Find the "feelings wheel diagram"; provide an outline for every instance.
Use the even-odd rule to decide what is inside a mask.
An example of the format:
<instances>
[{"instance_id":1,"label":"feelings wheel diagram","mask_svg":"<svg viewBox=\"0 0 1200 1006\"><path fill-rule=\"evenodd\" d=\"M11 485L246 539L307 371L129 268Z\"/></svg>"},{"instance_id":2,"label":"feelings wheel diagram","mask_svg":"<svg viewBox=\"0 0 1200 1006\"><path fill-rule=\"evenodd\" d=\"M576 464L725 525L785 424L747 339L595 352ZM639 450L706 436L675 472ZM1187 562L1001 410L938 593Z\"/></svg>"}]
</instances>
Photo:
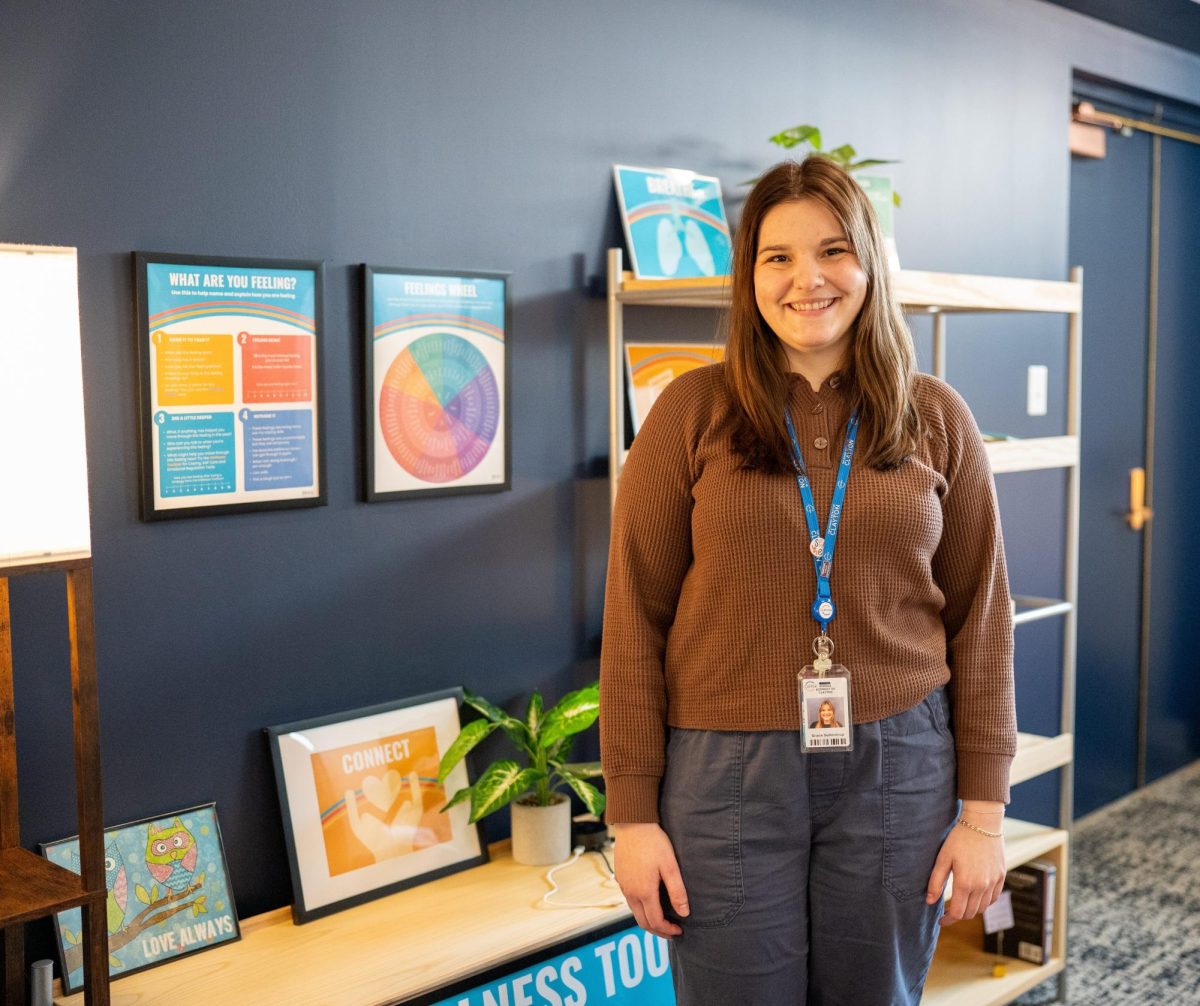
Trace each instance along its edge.
<instances>
[{"instance_id":1,"label":"feelings wheel diagram","mask_svg":"<svg viewBox=\"0 0 1200 1006\"><path fill-rule=\"evenodd\" d=\"M447 483L471 472L485 457L496 435L500 419L500 397L496 379L482 353L464 338L445 332L437 332L417 338L391 362L383 381L379 404L380 423L384 442L395 461L415 478L431 483Z\"/></svg>"}]
</instances>

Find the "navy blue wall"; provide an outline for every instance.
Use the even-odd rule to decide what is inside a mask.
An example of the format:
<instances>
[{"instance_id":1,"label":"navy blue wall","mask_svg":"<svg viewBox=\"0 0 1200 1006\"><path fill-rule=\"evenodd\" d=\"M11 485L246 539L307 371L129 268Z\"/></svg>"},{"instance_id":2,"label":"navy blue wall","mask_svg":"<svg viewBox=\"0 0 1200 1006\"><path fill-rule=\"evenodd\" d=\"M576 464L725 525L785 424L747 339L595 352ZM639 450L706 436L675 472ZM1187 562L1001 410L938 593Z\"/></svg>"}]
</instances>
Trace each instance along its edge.
<instances>
[{"instance_id":1,"label":"navy blue wall","mask_svg":"<svg viewBox=\"0 0 1200 1006\"><path fill-rule=\"evenodd\" d=\"M774 160L766 135L806 121L868 154L902 159L894 178L906 201L896 226L906 268L1064 278L1068 200L1067 110L1074 67L1193 102L1200 101L1200 58L1033 0L926 0L922 3L671 0L636 2L129 2L118 5L6 0L0 32L0 240L79 246L92 501L106 818L112 823L216 798L241 915L283 905L291 898L263 726L461 683L510 704L540 686L556 694L594 675L607 535L607 483L587 473L606 448L605 310L583 290L616 232L610 163L683 165L720 175L736 212L740 182ZM129 250L326 259L328 508L145 524L137 520L135 344ZM360 502L357 262L385 264L511 270L514 278L513 490L506 494L367 505ZM32 575L13 582L23 836L28 845L73 832L64 602L54 577ZM986 427L1033 435L1062 431L1064 326L1060 319L953 319L949 371ZM1001 485L1016 589L1055 594L1058 523L1026 533L1038 493L1060 499L1058 475L1037 474ZM1044 624L1019 641L1021 726L1049 732L1057 727L1057 630ZM712 315L644 309L629 319L633 334L710 335ZM1051 365L1051 416L1023 416L1025 366ZM1020 796L1022 812L1049 820L1056 804L1050 783ZM917 324L919 346L928 359L928 326Z\"/></svg>"}]
</instances>

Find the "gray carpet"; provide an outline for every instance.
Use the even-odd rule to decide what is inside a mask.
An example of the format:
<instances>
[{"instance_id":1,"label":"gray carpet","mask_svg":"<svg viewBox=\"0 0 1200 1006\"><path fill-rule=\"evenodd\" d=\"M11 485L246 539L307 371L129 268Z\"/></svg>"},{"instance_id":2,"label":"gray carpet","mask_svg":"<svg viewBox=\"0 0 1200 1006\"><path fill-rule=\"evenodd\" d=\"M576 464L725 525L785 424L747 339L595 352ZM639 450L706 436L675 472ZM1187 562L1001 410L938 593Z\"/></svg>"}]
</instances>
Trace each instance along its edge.
<instances>
[{"instance_id":1,"label":"gray carpet","mask_svg":"<svg viewBox=\"0 0 1200 1006\"><path fill-rule=\"evenodd\" d=\"M1196 762L1077 821L1074 833L1071 859L1068 1000L1071 1006L1123 1006L1162 1003L1171 1006L1200 1006L1200 762ZM1052 981L1039 986L1016 1001L1027 1006L1053 1002L1057 985Z\"/></svg>"}]
</instances>

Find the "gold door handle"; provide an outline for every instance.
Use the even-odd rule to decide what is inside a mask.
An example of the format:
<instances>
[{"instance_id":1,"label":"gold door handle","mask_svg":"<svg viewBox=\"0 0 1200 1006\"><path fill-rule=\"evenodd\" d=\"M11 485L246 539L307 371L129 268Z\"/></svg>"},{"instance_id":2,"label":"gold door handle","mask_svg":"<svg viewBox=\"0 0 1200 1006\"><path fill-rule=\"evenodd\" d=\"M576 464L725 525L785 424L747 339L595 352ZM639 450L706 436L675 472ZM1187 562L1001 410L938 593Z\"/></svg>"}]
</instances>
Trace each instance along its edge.
<instances>
[{"instance_id":1,"label":"gold door handle","mask_svg":"<svg viewBox=\"0 0 1200 1006\"><path fill-rule=\"evenodd\" d=\"M1136 531L1140 531L1153 516L1153 510L1145 506L1145 469L1138 467L1130 470L1130 486L1129 490L1130 510L1125 516L1131 528Z\"/></svg>"}]
</instances>

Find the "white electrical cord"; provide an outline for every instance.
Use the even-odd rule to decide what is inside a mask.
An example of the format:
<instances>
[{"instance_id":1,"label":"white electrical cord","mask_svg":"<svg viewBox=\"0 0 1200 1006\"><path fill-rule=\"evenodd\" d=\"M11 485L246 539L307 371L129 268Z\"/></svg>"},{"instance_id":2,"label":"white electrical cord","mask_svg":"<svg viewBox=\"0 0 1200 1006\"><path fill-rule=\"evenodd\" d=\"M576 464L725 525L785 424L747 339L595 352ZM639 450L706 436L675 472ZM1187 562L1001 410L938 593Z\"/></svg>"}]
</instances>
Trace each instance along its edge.
<instances>
[{"instance_id":1,"label":"white electrical cord","mask_svg":"<svg viewBox=\"0 0 1200 1006\"><path fill-rule=\"evenodd\" d=\"M608 908L623 907L626 903L623 897L618 900L585 903L552 901L552 897L560 891L554 874L575 864L585 852L584 846L576 846L570 859L554 866L548 871L545 878L551 889L545 893L542 900L545 905L552 908ZM604 862L607 877L601 885L608 888L616 887L615 877L602 850L596 850Z\"/></svg>"}]
</instances>

